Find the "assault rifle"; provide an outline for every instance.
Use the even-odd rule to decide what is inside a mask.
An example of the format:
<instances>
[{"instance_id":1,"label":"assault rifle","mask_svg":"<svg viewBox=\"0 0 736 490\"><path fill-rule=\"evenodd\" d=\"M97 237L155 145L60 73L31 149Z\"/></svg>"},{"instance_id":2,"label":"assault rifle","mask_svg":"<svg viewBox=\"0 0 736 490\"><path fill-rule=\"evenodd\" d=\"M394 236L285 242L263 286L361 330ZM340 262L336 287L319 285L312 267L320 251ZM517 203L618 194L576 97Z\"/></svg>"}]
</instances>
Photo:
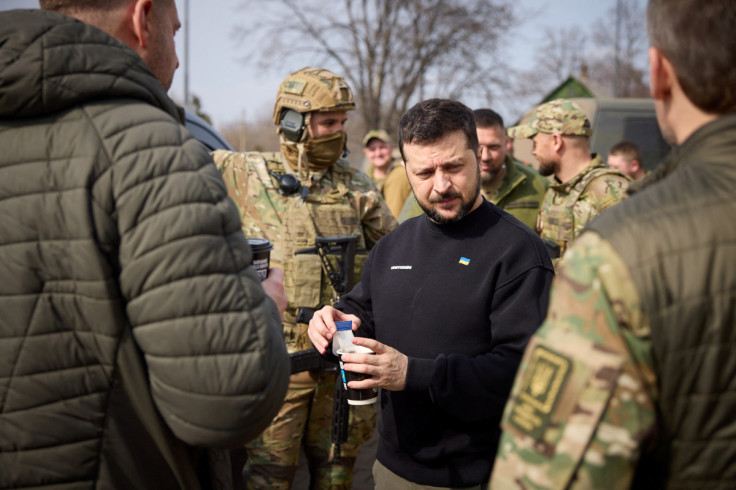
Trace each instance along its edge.
<instances>
[{"instance_id":1,"label":"assault rifle","mask_svg":"<svg viewBox=\"0 0 736 490\"><path fill-rule=\"evenodd\" d=\"M342 294L348 291L353 281L357 236L351 235L336 235L338 236L316 237L314 247L296 251L294 255L307 254L315 254L319 256L322 268L330 283L333 293L332 304L336 303ZM313 348L308 350L292 353L290 357L291 361L291 374L309 370L335 370L334 363L323 360L316 350ZM314 314L315 309L307 307L297 307L296 323L308 324ZM329 256L334 256L337 267L336 269L330 260Z\"/></svg>"},{"instance_id":2,"label":"assault rifle","mask_svg":"<svg viewBox=\"0 0 736 490\"><path fill-rule=\"evenodd\" d=\"M347 291L351 284L353 279L353 270L357 244L358 236L354 235L336 235L338 236L317 237L315 240L315 247L295 251L295 255L306 254L318 254L321 260L323 268L336 294L336 299ZM338 270L336 271L329 260L327 255L335 255L337 259Z\"/></svg>"},{"instance_id":3,"label":"assault rifle","mask_svg":"<svg viewBox=\"0 0 736 490\"><path fill-rule=\"evenodd\" d=\"M332 300L333 304L337 302L342 295L347 292L353 281L355 256L358 237L354 235L336 235L338 236L319 237L315 238L315 247L298 250L294 255L307 254L317 254L320 259L322 268L334 292ZM309 323L315 311L313 308L299 307L297 313L296 322L301 323ZM337 271L332 264L328 256L333 255L337 264Z\"/></svg>"},{"instance_id":4,"label":"assault rifle","mask_svg":"<svg viewBox=\"0 0 736 490\"><path fill-rule=\"evenodd\" d=\"M330 283L333 293L332 303L335 304L349 289L353 282L354 266L358 236L352 235L339 235L315 238L315 247L295 251L295 255L304 254L315 254L319 256L322 268ZM342 382L340 374L336 376L334 396L332 432L333 452L330 460L335 463L341 459L341 445L346 442L347 438L349 414L346 394ZM306 370L320 369L325 371L327 363L314 348L309 350L291 354L291 370L292 374ZM298 323L309 323L315 312L314 308L298 307L296 319ZM334 257L336 268L330 260L330 256Z\"/></svg>"}]
</instances>

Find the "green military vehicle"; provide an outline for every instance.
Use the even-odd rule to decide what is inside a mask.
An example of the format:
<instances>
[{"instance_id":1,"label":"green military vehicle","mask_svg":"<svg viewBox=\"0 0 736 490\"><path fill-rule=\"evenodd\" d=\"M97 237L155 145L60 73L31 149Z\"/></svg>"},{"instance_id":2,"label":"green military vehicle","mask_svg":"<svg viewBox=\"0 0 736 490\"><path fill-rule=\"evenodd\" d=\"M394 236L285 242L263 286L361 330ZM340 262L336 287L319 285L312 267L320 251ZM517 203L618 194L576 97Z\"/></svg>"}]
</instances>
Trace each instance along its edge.
<instances>
[{"instance_id":1,"label":"green military vehicle","mask_svg":"<svg viewBox=\"0 0 736 490\"><path fill-rule=\"evenodd\" d=\"M653 100L644 98L571 98L589 115L594 133L591 138L591 152L599 154L605 162L609 149L618 142L625 140L630 141L637 145L641 151L644 167L648 170L652 170L670 150L669 144L665 142L657 124ZM538 163L531 153L531 140L514 140L513 147L514 157L537 168ZM536 110L536 106L525 113L517 124L522 124L528 121Z\"/></svg>"}]
</instances>

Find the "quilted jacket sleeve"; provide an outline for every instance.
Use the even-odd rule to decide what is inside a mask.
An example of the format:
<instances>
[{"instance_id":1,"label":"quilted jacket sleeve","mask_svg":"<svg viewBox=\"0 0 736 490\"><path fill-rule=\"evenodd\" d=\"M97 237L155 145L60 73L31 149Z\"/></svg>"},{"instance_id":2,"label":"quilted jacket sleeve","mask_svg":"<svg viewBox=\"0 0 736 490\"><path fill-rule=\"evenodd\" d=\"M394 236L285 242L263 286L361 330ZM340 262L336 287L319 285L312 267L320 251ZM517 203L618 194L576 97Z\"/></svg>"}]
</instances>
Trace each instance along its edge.
<instances>
[{"instance_id":1,"label":"quilted jacket sleeve","mask_svg":"<svg viewBox=\"0 0 736 490\"><path fill-rule=\"evenodd\" d=\"M104 150L113 164L95 182L95 198L103 211L101 221L112 223L119 238L119 249L110 252L119 262L119 283L135 338L147 362L151 392L158 409L175 435L188 444L204 446L232 446L252 439L267 426L280 407L287 389L289 365L276 306L265 294L251 265L252 257L235 206L227 196L226 188L206 149L167 114L139 103L90 113L104 140ZM104 231L106 225L100 221L97 228Z\"/></svg>"}]
</instances>

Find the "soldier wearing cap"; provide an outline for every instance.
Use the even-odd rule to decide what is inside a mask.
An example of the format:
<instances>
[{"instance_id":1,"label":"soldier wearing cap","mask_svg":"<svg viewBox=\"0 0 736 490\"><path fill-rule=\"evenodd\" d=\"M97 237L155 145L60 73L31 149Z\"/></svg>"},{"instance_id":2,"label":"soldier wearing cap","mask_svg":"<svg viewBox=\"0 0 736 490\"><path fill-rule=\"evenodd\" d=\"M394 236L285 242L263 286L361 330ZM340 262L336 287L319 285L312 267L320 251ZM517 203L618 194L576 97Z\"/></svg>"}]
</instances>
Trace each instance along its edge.
<instances>
[{"instance_id":1,"label":"soldier wearing cap","mask_svg":"<svg viewBox=\"0 0 736 490\"><path fill-rule=\"evenodd\" d=\"M379 191L383 191L383 187L386 179L390 171L395 167L394 163L393 152L394 146L387 132L382 129L375 129L368 132L363 139L363 152L369 163L369 166L366 173L374 182Z\"/></svg>"},{"instance_id":2,"label":"soldier wearing cap","mask_svg":"<svg viewBox=\"0 0 736 490\"><path fill-rule=\"evenodd\" d=\"M481 175L481 194L488 200L513 216L532 229L536 229L537 217L543 201L549 182L536 171L513 158L508 151L507 139L502 116L490 109L485 108L473 110L480 147L478 157ZM414 196L410 195L406 200L399 218L400 223L413 216L419 216L423 211Z\"/></svg>"},{"instance_id":3,"label":"soldier wearing cap","mask_svg":"<svg viewBox=\"0 0 736 490\"><path fill-rule=\"evenodd\" d=\"M320 256L314 253L295 253L313 248L317 237L353 235L358 237L357 249L369 249L397 224L371 179L351 167L343 157L346 138L344 127L348 111L355 108L353 94L343 78L327 70L307 67L289 75L279 87L273 117L280 139L281 152L276 153L215 151L213 157L240 212L246 236L268 238L274 245L270 262L284 270L288 304L284 317L283 330L287 349L292 357L292 375L284 405L270 426L254 441L247 445L248 459L245 470L248 488L287 489L291 487L302 445L305 449L311 477L311 488L349 489L352 483L352 467L361 444L371 437L375 425L375 409L373 405L350 406L347 438L336 455L332 437L335 372L333 364L304 368L302 361L315 353L306 333L311 312L334 300L334 285L323 271ZM295 359L299 359L302 367L296 367Z\"/></svg>"},{"instance_id":4,"label":"soldier wearing cap","mask_svg":"<svg viewBox=\"0 0 736 490\"><path fill-rule=\"evenodd\" d=\"M589 141L592 131L589 118L576 103L562 98L539 106L529 123L510 128L507 133L514 138L531 138L533 143L533 154L539 162L539 173L544 176L553 176L553 184L549 187L537 220L537 230L547 245L555 265L569 245L588 222L602 211L623 200L630 180L617 170L606 167L599 155L591 155Z\"/></svg>"},{"instance_id":5,"label":"soldier wearing cap","mask_svg":"<svg viewBox=\"0 0 736 490\"><path fill-rule=\"evenodd\" d=\"M403 164L399 158L394 158L394 145L388 133L382 129L375 129L368 132L363 139L363 152L370 164L367 173L372 179L383 196L389 208L397 219L406 198L412 192Z\"/></svg>"}]
</instances>

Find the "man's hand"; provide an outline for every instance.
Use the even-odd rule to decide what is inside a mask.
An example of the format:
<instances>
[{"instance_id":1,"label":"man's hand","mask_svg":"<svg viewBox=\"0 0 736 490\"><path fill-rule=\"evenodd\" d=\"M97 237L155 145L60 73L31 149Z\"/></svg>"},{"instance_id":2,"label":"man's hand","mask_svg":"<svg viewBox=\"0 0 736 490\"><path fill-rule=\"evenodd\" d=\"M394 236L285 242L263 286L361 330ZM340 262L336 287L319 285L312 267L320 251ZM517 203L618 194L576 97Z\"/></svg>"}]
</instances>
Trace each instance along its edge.
<instances>
[{"instance_id":1,"label":"man's hand","mask_svg":"<svg viewBox=\"0 0 736 490\"><path fill-rule=\"evenodd\" d=\"M281 321L283 322L283 318L284 312L287 306L287 296L284 287L284 274L282 270L278 268L269 268L267 278L261 282L261 284L267 294L275 303L278 309Z\"/></svg>"},{"instance_id":2,"label":"man's hand","mask_svg":"<svg viewBox=\"0 0 736 490\"><path fill-rule=\"evenodd\" d=\"M408 357L395 349L370 338L355 337L352 344L363 346L372 350L377 354L343 354L341 358L344 370L359 373L369 374L371 378L361 381L350 381L349 386L355 389L375 388L379 387L391 391L400 391L405 388L408 363Z\"/></svg>"},{"instance_id":3,"label":"man's hand","mask_svg":"<svg viewBox=\"0 0 736 490\"><path fill-rule=\"evenodd\" d=\"M355 330L360 326L360 320L357 316L344 313L330 306L326 306L316 312L309 324L308 333L310 339L317 350L322 354L326 353L327 348L332 341L333 337L337 330L335 321L352 321L352 329Z\"/></svg>"}]
</instances>

